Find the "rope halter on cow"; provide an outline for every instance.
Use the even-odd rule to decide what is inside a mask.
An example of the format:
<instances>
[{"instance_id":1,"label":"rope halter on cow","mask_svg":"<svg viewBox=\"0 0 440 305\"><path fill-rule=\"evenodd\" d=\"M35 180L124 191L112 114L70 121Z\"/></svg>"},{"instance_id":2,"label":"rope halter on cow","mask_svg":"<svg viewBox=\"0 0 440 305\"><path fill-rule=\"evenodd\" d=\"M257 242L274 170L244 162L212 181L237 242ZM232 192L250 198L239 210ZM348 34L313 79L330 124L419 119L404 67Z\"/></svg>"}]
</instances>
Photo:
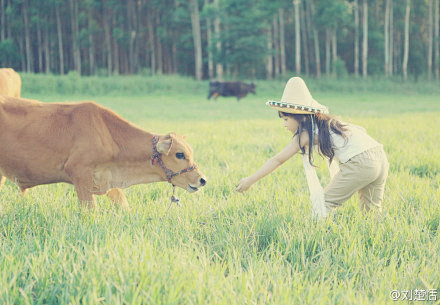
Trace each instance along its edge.
<instances>
[{"instance_id":1,"label":"rope halter on cow","mask_svg":"<svg viewBox=\"0 0 440 305\"><path fill-rule=\"evenodd\" d=\"M195 170L197 167L196 165L191 166L184 169L178 172L174 172L166 167L162 159L160 154L157 149L157 144L159 141L159 137L158 135L154 135L152 139L152 142L153 154L151 158L152 165L156 165L156 161L159 165L164 171L166 175L166 178L168 182L174 185L171 181L172 178L181 174L191 171ZM171 144L172 146L172 141Z\"/></svg>"}]
</instances>

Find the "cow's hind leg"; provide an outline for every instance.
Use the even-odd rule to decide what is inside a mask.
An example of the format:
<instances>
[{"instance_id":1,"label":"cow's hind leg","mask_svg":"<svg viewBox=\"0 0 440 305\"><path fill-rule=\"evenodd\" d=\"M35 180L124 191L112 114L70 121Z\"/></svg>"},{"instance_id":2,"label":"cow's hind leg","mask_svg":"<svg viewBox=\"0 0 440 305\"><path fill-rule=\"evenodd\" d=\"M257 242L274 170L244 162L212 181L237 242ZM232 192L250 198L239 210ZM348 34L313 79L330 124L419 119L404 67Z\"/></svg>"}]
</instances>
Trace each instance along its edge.
<instances>
[{"instance_id":1,"label":"cow's hind leg","mask_svg":"<svg viewBox=\"0 0 440 305\"><path fill-rule=\"evenodd\" d=\"M112 188L114 189L110 189L106 194L115 204L124 209L128 211L129 210L130 210L127 199L126 198L121 189L117 188Z\"/></svg>"},{"instance_id":2,"label":"cow's hind leg","mask_svg":"<svg viewBox=\"0 0 440 305\"><path fill-rule=\"evenodd\" d=\"M23 197L27 194L28 190L27 188L20 187L22 197Z\"/></svg>"},{"instance_id":3,"label":"cow's hind leg","mask_svg":"<svg viewBox=\"0 0 440 305\"><path fill-rule=\"evenodd\" d=\"M0 174L0 191L1 189L2 188L4 184L6 179L5 176L1 176Z\"/></svg>"}]
</instances>

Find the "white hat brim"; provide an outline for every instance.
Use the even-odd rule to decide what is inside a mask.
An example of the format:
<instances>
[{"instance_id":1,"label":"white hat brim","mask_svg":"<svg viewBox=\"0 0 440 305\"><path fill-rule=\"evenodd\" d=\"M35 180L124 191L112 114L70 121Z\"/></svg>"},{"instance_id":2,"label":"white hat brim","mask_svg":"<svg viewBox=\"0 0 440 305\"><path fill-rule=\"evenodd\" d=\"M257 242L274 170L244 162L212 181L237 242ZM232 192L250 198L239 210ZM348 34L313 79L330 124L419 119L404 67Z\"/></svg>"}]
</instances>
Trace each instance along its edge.
<instances>
[{"instance_id":1,"label":"white hat brim","mask_svg":"<svg viewBox=\"0 0 440 305\"><path fill-rule=\"evenodd\" d=\"M296 114L305 114L328 113L328 108L325 106L317 102L312 96L303 79L299 77L291 77L286 84L280 101L269 100L266 104L271 107L279 111Z\"/></svg>"}]
</instances>

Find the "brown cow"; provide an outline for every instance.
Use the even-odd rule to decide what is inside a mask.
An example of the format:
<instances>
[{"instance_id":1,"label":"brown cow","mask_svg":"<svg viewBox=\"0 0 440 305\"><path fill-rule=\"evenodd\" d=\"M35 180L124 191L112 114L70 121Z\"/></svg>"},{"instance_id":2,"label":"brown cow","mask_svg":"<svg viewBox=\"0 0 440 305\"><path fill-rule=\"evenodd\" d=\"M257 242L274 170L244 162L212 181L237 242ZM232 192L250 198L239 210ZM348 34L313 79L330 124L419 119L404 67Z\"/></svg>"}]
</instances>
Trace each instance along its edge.
<instances>
[{"instance_id":1,"label":"brown cow","mask_svg":"<svg viewBox=\"0 0 440 305\"><path fill-rule=\"evenodd\" d=\"M120 189L136 184L167 181L190 192L195 192L206 183L204 176L198 169L193 159L193 151L183 138L173 133L166 135L154 135L139 128L122 118L114 112L93 102L71 103L44 103L33 100L0 96L0 177L2 184L6 177L17 184L24 193L26 189L39 185L62 182L73 184L81 203L94 207L95 203L93 195L107 194L114 202L128 209L128 202Z\"/></svg>"},{"instance_id":2,"label":"brown cow","mask_svg":"<svg viewBox=\"0 0 440 305\"><path fill-rule=\"evenodd\" d=\"M11 68L0 68L0 95L5 95L15 97L20 97L21 93L21 88L22 84L21 79L18 73Z\"/></svg>"}]
</instances>

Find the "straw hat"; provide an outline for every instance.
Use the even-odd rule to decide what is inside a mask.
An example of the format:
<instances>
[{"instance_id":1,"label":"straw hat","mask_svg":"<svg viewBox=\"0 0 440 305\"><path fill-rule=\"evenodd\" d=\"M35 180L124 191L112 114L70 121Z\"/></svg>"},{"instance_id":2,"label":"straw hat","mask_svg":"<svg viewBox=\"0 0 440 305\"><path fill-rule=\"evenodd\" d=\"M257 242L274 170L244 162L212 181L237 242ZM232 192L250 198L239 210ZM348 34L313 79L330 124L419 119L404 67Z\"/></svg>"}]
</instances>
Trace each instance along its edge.
<instances>
[{"instance_id":1,"label":"straw hat","mask_svg":"<svg viewBox=\"0 0 440 305\"><path fill-rule=\"evenodd\" d=\"M282 96L281 101L277 101L269 100L266 104L276 110L283 112L297 114L311 114L322 113L327 114L329 109L325 106L320 104L315 100L312 97L303 79L299 77L293 77L288 80L286 85Z\"/></svg>"}]
</instances>

